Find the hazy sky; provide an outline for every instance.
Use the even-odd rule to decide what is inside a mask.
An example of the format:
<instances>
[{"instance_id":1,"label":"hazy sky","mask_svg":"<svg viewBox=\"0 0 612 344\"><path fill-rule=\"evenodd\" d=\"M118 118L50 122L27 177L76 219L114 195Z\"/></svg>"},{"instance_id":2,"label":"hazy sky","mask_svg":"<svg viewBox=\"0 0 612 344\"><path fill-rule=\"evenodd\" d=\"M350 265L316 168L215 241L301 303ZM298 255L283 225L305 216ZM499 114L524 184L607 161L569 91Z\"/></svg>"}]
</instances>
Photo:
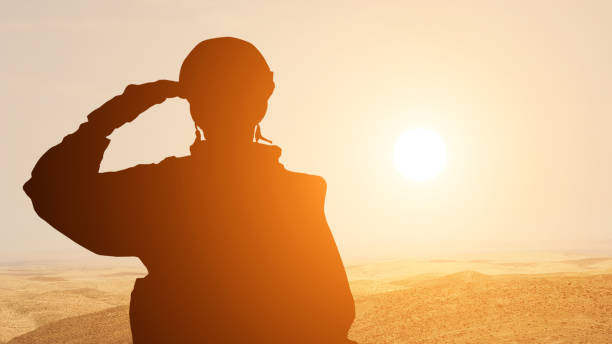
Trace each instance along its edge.
<instances>
[{"instance_id":1,"label":"hazy sky","mask_svg":"<svg viewBox=\"0 0 612 344\"><path fill-rule=\"evenodd\" d=\"M177 78L182 60L198 41L217 36L234 36L248 40L260 49L274 72L276 87L261 131L283 149L281 160L288 169L322 175L328 182L326 214L345 261L359 257L440 256L453 253L498 250L585 249L612 254L612 1L298 1L112 1L3 1L0 5L0 97L6 122L0 147L3 160L0 184L0 260L83 255L85 251L37 217L21 188L38 158L80 124L91 110L122 91L127 84ZM186 155L194 133L186 102L177 99L161 104L114 133L103 162L103 170L116 170L144 162L156 162L169 155ZM439 132L447 144L449 161L445 172L431 182L416 184L402 177L392 165L393 143L404 130L420 126Z\"/></svg>"}]
</instances>

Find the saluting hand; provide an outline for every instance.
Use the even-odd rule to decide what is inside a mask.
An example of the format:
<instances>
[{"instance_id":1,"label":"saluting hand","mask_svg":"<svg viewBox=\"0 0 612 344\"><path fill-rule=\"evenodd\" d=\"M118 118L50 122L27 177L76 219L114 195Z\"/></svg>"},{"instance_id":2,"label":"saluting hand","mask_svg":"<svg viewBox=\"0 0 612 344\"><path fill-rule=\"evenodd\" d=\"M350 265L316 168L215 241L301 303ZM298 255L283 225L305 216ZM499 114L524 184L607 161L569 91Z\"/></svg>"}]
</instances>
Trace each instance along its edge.
<instances>
[{"instance_id":1,"label":"saluting hand","mask_svg":"<svg viewBox=\"0 0 612 344\"><path fill-rule=\"evenodd\" d=\"M184 98L179 85L178 81L166 80L163 79L152 82L136 85L131 84L126 87L124 93L138 92L142 92L143 95L162 98L162 101L168 98L179 97Z\"/></svg>"},{"instance_id":2,"label":"saluting hand","mask_svg":"<svg viewBox=\"0 0 612 344\"><path fill-rule=\"evenodd\" d=\"M115 97L88 115L89 122L95 122L97 127L102 128L102 134L106 136L110 134L114 129L119 127L128 122L132 121L153 105L162 103L169 98L178 97L185 98L182 93L178 82L170 80L160 80L156 81L137 85L131 84L126 87L123 94Z\"/></svg>"}]
</instances>

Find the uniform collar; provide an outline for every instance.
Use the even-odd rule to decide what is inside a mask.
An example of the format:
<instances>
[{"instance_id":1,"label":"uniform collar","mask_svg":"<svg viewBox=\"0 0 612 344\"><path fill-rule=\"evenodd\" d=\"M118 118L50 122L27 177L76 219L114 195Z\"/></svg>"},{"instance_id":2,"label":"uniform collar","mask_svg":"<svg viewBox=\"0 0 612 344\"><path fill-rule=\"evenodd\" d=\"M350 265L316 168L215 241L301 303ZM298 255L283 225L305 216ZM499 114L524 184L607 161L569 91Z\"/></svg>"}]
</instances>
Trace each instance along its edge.
<instances>
[{"instance_id":1,"label":"uniform collar","mask_svg":"<svg viewBox=\"0 0 612 344\"><path fill-rule=\"evenodd\" d=\"M232 146L214 143L205 140L201 140L193 143L190 147L191 155L195 158L201 158L229 160L253 160L269 162L277 164L282 152L281 148L275 145L271 145L261 144L253 142L238 146Z\"/></svg>"}]
</instances>

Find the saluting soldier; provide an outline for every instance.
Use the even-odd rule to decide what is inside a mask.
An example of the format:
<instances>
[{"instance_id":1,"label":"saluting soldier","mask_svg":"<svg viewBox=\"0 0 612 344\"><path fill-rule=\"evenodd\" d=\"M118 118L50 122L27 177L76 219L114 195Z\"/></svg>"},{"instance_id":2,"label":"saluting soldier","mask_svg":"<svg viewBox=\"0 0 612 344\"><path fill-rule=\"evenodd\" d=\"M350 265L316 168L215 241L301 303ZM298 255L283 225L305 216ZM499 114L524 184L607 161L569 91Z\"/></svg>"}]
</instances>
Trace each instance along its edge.
<instances>
[{"instance_id":1,"label":"saluting soldier","mask_svg":"<svg viewBox=\"0 0 612 344\"><path fill-rule=\"evenodd\" d=\"M202 41L192 50L182 65L178 82L165 80L128 86L122 94L113 98L88 115L88 120L41 157L24 187L38 215L56 229L87 249L102 255L139 257L148 270L148 276L136 280L130 304L130 320L134 343L349 343L347 332L354 318L354 305L343 264L324 214L326 183L322 177L289 171L279 163L280 147L257 143L262 137L259 123L266 113L268 100L274 89L273 75L261 53L250 43L236 38L224 37ZM196 139L188 157L168 157L157 164L145 164L114 172L99 173L99 167L111 133L152 106L177 96L187 99L196 128Z\"/></svg>"}]
</instances>

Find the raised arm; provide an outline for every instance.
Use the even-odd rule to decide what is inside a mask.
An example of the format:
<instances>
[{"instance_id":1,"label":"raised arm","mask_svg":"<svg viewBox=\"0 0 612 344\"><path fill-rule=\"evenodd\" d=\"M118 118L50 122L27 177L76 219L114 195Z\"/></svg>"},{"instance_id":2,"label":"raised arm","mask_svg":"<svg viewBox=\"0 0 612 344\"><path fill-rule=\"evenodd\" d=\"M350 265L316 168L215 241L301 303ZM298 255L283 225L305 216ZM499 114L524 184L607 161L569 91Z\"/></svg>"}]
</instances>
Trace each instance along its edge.
<instances>
[{"instance_id":1,"label":"raised arm","mask_svg":"<svg viewBox=\"0 0 612 344\"><path fill-rule=\"evenodd\" d=\"M68 135L58 144L47 151L39 160L33 169L31 178L24 185L24 190L31 199L38 215L56 229L87 249L99 254L118 256L137 255L134 245L134 240L139 240L135 230L145 224L143 205L149 191L147 181L154 165L140 165L123 171L108 173L99 173L99 167L106 149L110 141L107 137L113 130L134 119L148 108L178 94L178 84L172 81L161 80L155 82L138 85L129 85L121 95L116 96L88 115L88 121L81 124L77 131Z\"/></svg>"}]
</instances>

